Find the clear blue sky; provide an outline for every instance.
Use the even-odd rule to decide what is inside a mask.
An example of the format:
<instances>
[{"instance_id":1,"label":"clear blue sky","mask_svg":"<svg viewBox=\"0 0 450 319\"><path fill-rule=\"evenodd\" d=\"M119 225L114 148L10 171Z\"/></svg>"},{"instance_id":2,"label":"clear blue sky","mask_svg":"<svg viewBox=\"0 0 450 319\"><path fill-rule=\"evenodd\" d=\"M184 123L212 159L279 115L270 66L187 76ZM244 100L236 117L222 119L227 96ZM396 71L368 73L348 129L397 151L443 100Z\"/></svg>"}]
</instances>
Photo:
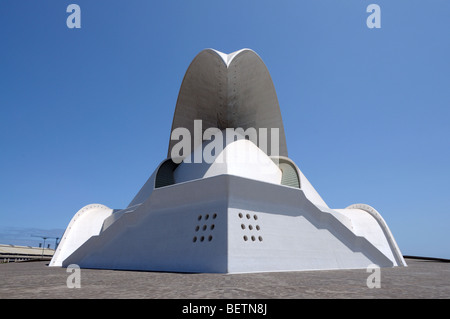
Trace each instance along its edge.
<instances>
[{"instance_id":1,"label":"clear blue sky","mask_svg":"<svg viewBox=\"0 0 450 319\"><path fill-rule=\"evenodd\" d=\"M376 208L387 222L404 254L450 258L450 2L444 0L348 1L211 1L1 0L0 8L0 243L22 244L30 233L54 234L63 231L74 214L86 204L100 203L113 208L124 208L167 153L172 118L181 81L190 61L205 47L229 53L242 48L251 48L259 54L269 69L276 88L286 132L289 154L331 207L342 208L354 203L366 203ZM71 2L81 6L81 29L68 29L66 8ZM366 8L371 2L381 6L381 29L368 29Z\"/></svg>"}]
</instances>

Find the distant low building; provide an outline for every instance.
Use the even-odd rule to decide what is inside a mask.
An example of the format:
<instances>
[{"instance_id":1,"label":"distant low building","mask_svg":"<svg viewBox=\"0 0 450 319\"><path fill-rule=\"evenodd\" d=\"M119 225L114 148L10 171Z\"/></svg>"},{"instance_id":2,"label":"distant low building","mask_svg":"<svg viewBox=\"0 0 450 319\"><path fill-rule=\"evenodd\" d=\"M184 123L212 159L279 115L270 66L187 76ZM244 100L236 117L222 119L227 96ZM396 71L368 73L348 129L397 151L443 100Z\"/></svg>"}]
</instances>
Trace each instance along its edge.
<instances>
[{"instance_id":1,"label":"distant low building","mask_svg":"<svg viewBox=\"0 0 450 319\"><path fill-rule=\"evenodd\" d=\"M55 251L53 249L27 246L8 245L0 244L0 263L17 262L21 261L36 260L49 260L52 258Z\"/></svg>"}]
</instances>

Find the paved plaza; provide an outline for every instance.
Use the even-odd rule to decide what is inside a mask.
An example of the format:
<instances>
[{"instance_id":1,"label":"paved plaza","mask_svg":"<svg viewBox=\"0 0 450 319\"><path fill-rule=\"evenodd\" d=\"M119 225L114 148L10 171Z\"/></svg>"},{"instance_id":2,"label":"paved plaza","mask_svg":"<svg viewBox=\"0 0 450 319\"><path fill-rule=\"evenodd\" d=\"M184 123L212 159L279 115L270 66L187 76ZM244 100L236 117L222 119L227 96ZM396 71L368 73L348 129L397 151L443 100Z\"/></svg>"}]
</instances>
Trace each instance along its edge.
<instances>
[{"instance_id":1,"label":"paved plaza","mask_svg":"<svg viewBox=\"0 0 450 319\"><path fill-rule=\"evenodd\" d=\"M218 299L267 299L278 298L285 299L318 298L416 298L424 299L450 298L450 263L424 260L406 259L408 267L382 268L380 274L381 288L368 288L367 279L371 274L364 269L354 270L251 273L245 274L198 274L81 269L80 274L80 288L68 289L67 284L69 274L65 268L48 267L48 261L0 264L0 299L19 298L23 299L46 298L114 298L201 299L205 298Z\"/></svg>"}]
</instances>

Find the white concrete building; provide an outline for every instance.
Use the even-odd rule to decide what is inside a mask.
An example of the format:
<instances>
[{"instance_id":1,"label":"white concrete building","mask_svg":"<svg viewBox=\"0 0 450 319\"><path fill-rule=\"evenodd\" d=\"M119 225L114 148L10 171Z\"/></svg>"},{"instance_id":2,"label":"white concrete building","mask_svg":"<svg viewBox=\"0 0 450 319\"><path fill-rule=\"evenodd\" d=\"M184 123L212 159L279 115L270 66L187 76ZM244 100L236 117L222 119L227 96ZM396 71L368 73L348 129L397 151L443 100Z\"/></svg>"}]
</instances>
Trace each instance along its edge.
<instances>
[{"instance_id":1,"label":"white concrete building","mask_svg":"<svg viewBox=\"0 0 450 319\"><path fill-rule=\"evenodd\" d=\"M228 55L208 48L199 53L189 66L180 89L172 126L172 132L179 128L190 133L190 151L180 153L177 147L180 140L170 138L168 154L134 198L126 209L112 209L100 204L91 204L78 211L70 222L50 264L65 267L72 263L84 268L125 269L133 270L230 273L365 268L374 263L382 267L407 266L386 223L377 211L368 205L356 204L343 209L331 209L288 156L282 120L277 98L269 72L258 55L251 50L245 49ZM220 141L227 128L242 128L246 133L253 127L257 133L257 142L245 138L242 134L235 140L224 139L223 147L211 152L211 143ZM216 128L214 140L199 139L209 128ZM198 163L191 159L202 158L206 151L211 160ZM195 126L194 120L201 120L202 127Z\"/></svg>"}]
</instances>

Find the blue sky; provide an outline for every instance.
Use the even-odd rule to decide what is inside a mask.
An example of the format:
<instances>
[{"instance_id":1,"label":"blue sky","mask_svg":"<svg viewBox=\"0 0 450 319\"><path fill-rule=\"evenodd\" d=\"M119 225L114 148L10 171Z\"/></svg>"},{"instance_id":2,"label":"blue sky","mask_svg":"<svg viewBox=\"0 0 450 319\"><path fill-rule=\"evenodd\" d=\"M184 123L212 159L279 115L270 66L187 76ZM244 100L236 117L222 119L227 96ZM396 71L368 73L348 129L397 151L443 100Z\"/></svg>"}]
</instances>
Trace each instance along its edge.
<instances>
[{"instance_id":1,"label":"blue sky","mask_svg":"<svg viewBox=\"0 0 450 319\"><path fill-rule=\"evenodd\" d=\"M285 127L289 154L331 208L344 208L353 203L366 203L376 208L387 222L404 254L450 258L450 185L450 2L445 0L347 1L171 1L1 0L0 8L0 243L22 244L34 240L28 235L39 233L53 236L63 231L74 214L86 204L100 203L113 208L125 207L166 154L177 96L185 71L196 54L206 47L228 53L244 48L251 48L259 54L269 69L276 89ZM366 7L373 2L381 7L381 29L368 29ZM81 29L68 29L66 8L73 2L81 7Z\"/></svg>"}]
</instances>

